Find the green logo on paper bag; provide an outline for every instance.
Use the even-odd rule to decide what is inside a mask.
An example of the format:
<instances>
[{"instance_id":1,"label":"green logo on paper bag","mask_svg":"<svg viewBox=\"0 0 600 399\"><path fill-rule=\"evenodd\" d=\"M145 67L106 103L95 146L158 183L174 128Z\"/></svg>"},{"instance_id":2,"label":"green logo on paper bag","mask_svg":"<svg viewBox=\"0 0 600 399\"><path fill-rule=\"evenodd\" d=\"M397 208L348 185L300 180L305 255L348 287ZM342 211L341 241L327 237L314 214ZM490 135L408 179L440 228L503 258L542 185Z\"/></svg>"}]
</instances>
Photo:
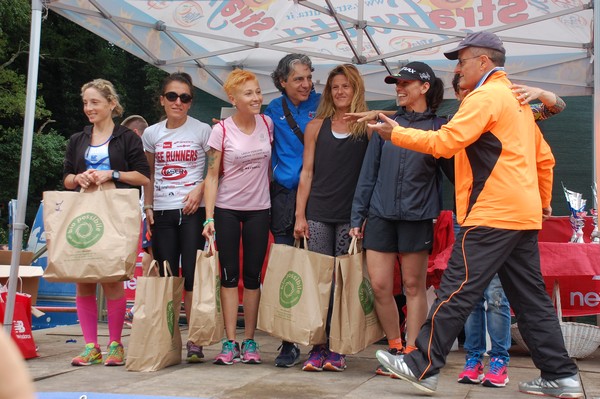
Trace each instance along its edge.
<instances>
[{"instance_id":1,"label":"green logo on paper bag","mask_svg":"<svg viewBox=\"0 0 600 399\"><path fill-rule=\"evenodd\" d=\"M172 339L174 333L175 313L174 308L173 301L169 301L167 304L166 310L167 314L167 325Z\"/></svg>"},{"instance_id":2,"label":"green logo on paper bag","mask_svg":"<svg viewBox=\"0 0 600 399\"><path fill-rule=\"evenodd\" d=\"M280 305L284 308L290 308L296 305L299 301L301 297L303 289L303 284L301 276L293 271L289 271L284 277L281 282L279 290L279 299Z\"/></svg>"},{"instance_id":3,"label":"green logo on paper bag","mask_svg":"<svg viewBox=\"0 0 600 399\"><path fill-rule=\"evenodd\" d=\"M370 314L374 309L374 292L369 280L363 277L363 280L359 287L358 294L360 303L364 313L366 315Z\"/></svg>"},{"instance_id":4,"label":"green logo on paper bag","mask_svg":"<svg viewBox=\"0 0 600 399\"><path fill-rule=\"evenodd\" d=\"M104 231L104 225L101 219L96 214L90 213L84 213L74 218L67 227L66 238L69 244L78 249L84 249L93 245L99 241L103 235Z\"/></svg>"},{"instance_id":5,"label":"green logo on paper bag","mask_svg":"<svg viewBox=\"0 0 600 399\"><path fill-rule=\"evenodd\" d=\"M220 313L221 313L221 309L220 292L221 288L220 277L218 276L216 276L216 280L215 287L216 304L217 312Z\"/></svg>"}]
</instances>

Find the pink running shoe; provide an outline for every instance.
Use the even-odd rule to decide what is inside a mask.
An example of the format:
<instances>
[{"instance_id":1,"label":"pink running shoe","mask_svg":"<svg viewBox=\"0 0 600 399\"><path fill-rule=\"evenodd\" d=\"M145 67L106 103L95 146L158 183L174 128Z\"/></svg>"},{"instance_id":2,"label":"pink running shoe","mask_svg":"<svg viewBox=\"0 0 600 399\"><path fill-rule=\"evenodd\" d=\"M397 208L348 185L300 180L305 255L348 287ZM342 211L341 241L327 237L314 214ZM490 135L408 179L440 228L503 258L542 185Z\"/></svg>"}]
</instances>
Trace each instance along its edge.
<instances>
[{"instance_id":1,"label":"pink running shoe","mask_svg":"<svg viewBox=\"0 0 600 399\"><path fill-rule=\"evenodd\" d=\"M261 364L261 358L258 344L252 339L246 339L242 342L241 351L241 362L248 364Z\"/></svg>"},{"instance_id":2,"label":"pink running shoe","mask_svg":"<svg viewBox=\"0 0 600 399\"><path fill-rule=\"evenodd\" d=\"M220 354L216 356L213 362L214 364L225 365L231 365L235 363L240 361L240 353L239 344L234 341L224 340L222 344L222 350Z\"/></svg>"},{"instance_id":3,"label":"pink running shoe","mask_svg":"<svg viewBox=\"0 0 600 399\"><path fill-rule=\"evenodd\" d=\"M488 387L493 387L497 388L506 386L509 381L506 362L504 359L496 357L492 357L489 364L489 370L483 378L482 385Z\"/></svg>"},{"instance_id":4,"label":"pink running shoe","mask_svg":"<svg viewBox=\"0 0 600 399\"><path fill-rule=\"evenodd\" d=\"M480 360L476 357L472 357L467 360L462 373L459 374L458 381L459 383L470 384L480 384L484 376L483 370L483 366Z\"/></svg>"}]
</instances>

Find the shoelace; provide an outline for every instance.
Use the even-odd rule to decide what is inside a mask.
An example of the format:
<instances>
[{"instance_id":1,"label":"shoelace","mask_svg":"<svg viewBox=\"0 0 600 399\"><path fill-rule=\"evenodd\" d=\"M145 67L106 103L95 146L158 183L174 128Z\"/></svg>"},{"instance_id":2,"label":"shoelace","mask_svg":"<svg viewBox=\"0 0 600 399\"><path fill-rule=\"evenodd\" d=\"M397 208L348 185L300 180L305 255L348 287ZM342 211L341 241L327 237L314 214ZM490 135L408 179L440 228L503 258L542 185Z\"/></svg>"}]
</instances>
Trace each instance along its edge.
<instances>
[{"instance_id":1,"label":"shoelace","mask_svg":"<svg viewBox=\"0 0 600 399\"><path fill-rule=\"evenodd\" d=\"M227 341L226 341L223 346L223 353L225 353L234 352L235 348L235 344L233 342Z\"/></svg>"},{"instance_id":2,"label":"shoelace","mask_svg":"<svg viewBox=\"0 0 600 399\"><path fill-rule=\"evenodd\" d=\"M243 345L246 352L256 352L258 348L258 344L253 340L246 340Z\"/></svg>"},{"instance_id":3,"label":"shoelace","mask_svg":"<svg viewBox=\"0 0 600 399\"><path fill-rule=\"evenodd\" d=\"M465 365L465 369L472 370L476 368L478 366L479 362L476 358L469 358L466 363Z\"/></svg>"},{"instance_id":4,"label":"shoelace","mask_svg":"<svg viewBox=\"0 0 600 399\"><path fill-rule=\"evenodd\" d=\"M86 357L90 355L96 348L95 346L87 346L86 344L86 346L83 353L79 356L84 357Z\"/></svg>"},{"instance_id":5,"label":"shoelace","mask_svg":"<svg viewBox=\"0 0 600 399\"><path fill-rule=\"evenodd\" d=\"M505 364L502 360L498 359L494 359L490 362L489 369L492 374L499 374L504 366L505 366Z\"/></svg>"},{"instance_id":6,"label":"shoelace","mask_svg":"<svg viewBox=\"0 0 600 399\"><path fill-rule=\"evenodd\" d=\"M310 351L309 356L309 360L317 360L317 359L325 357L324 351L322 348L318 348L320 349L317 349Z\"/></svg>"},{"instance_id":7,"label":"shoelace","mask_svg":"<svg viewBox=\"0 0 600 399\"><path fill-rule=\"evenodd\" d=\"M114 356L118 354L120 346L119 345L115 345L113 346L109 346L109 351L108 356Z\"/></svg>"},{"instance_id":8,"label":"shoelace","mask_svg":"<svg viewBox=\"0 0 600 399\"><path fill-rule=\"evenodd\" d=\"M194 343L190 343L189 345L188 343L188 351L194 352L198 352L200 351L200 347Z\"/></svg>"}]
</instances>

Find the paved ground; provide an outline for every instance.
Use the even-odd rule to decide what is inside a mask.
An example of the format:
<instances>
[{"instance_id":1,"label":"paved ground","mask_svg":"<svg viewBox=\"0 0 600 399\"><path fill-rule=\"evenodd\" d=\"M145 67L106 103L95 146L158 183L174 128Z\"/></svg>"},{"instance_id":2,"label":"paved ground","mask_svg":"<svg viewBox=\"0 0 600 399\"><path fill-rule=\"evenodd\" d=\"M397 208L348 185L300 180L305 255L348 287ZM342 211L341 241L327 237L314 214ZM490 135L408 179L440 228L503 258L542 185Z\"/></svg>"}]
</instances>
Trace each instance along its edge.
<instances>
[{"instance_id":1,"label":"paved ground","mask_svg":"<svg viewBox=\"0 0 600 399\"><path fill-rule=\"evenodd\" d=\"M357 355L348 356L348 369L342 373L328 372L314 373L302 372L300 364L291 369L275 368L273 364L279 344L278 340L260 332L255 337L261 348L264 364L256 365L236 364L232 366L216 366L209 361L200 364L190 365L184 363L151 373L127 372L124 367L106 367L99 365L84 367L70 367L70 360L82 350L83 342L79 325L34 331L34 336L39 348L39 358L26 361L39 392L91 392L133 395L171 396L203 398L408 398L423 396L420 392L405 382L375 375L374 371L378 363L374 356L376 350L385 347L381 345L374 345ZM506 388L488 388L481 386L458 384L455 379L463 367L464 353L460 350L450 354L447 365L442 371L436 398L525 398L530 397L517 392L517 381L533 379L539 375L528 356L517 347L513 347L509 374L511 381ZM600 348L590 357L577 361L587 398L600 398ZM220 345L205 348L206 359L212 359L219 351ZM107 330L105 325L100 326L100 340L102 345L107 345ZM84 396L73 394L63 394L60 399L79 399ZM125 330L124 344L126 348L130 330ZM307 356L308 348L302 347L302 360ZM58 397L49 393L40 397ZM187 330L182 332L185 341Z\"/></svg>"}]
</instances>

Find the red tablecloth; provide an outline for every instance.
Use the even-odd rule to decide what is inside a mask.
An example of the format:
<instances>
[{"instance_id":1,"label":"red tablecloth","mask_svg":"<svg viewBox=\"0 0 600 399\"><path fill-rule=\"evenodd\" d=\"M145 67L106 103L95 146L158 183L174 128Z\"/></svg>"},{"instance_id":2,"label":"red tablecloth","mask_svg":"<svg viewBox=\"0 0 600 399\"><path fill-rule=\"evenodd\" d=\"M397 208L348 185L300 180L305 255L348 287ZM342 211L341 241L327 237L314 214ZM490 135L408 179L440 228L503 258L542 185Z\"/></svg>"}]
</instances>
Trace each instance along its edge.
<instances>
[{"instance_id":1,"label":"red tablecloth","mask_svg":"<svg viewBox=\"0 0 600 399\"><path fill-rule=\"evenodd\" d=\"M552 217L543 222L542 229L539 235L539 242L553 242L568 243L573 233L568 216L559 216L557 217ZM585 222L583 230L583 238L586 243L590 241L590 236L593 229L593 222L591 216L585 217Z\"/></svg>"},{"instance_id":2,"label":"red tablecloth","mask_svg":"<svg viewBox=\"0 0 600 399\"><path fill-rule=\"evenodd\" d=\"M547 290L550 296L555 279L560 282L561 299L564 316L578 316L600 314L600 245L587 243L577 244L573 243L539 242L542 275L546 283Z\"/></svg>"}]
</instances>

